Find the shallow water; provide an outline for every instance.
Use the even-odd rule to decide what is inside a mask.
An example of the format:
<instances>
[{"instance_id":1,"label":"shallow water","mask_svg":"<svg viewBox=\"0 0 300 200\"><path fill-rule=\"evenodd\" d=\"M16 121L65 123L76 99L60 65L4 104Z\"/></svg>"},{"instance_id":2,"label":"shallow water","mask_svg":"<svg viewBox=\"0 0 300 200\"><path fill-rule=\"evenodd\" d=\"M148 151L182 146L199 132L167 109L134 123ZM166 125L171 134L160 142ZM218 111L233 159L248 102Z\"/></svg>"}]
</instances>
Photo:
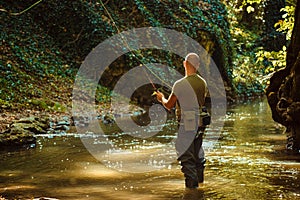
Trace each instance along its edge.
<instances>
[{"instance_id":1,"label":"shallow water","mask_svg":"<svg viewBox=\"0 0 300 200\"><path fill-rule=\"evenodd\" d=\"M10 151L0 152L0 195L8 199L30 199L42 197L49 197L59 199L107 199L114 200L141 199L145 200L150 199L222 199L300 199L300 158L288 154L285 150L286 136L281 132L285 129L271 120L269 107L264 99L250 103L243 103L229 107L223 129L215 146L206 153L207 163L205 173L205 181L198 190L186 191L184 187L184 179L176 160L169 165L159 170L140 173L130 173L117 170L108 167L94 157L88 152L77 134L57 135L48 137L40 136L36 147L28 150ZM122 137L122 133L117 133L110 137L122 145L132 149L138 148L139 152L146 154L151 150L158 148L160 143L165 144L167 140L175 136L170 133L161 135L142 148L139 140L132 140ZM213 130L207 129L207 138L214 136ZM124 153L123 158L128 160L133 158Z\"/></svg>"}]
</instances>

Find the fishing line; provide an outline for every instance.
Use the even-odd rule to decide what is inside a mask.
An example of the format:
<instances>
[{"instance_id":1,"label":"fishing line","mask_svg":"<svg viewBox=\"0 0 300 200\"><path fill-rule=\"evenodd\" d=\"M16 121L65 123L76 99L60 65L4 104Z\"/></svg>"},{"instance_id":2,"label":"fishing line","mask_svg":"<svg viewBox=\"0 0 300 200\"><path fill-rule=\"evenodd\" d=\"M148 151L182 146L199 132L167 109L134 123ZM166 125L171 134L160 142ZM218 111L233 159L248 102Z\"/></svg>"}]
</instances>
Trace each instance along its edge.
<instances>
[{"instance_id":1,"label":"fishing line","mask_svg":"<svg viewBox=\"0 0 300 200\"><path fill-rule=\"evenodd\" d=\"M121 32L112 16L102 1L103 0L100 0L100 2L105 11L112 22L113 22L113 27L114 25L117 30L118 34L122 35L121 36L122 39L125 44L130 51L131 51L135 58L137 58L142 64L139 66L143 67L144 65L146 69L154 76L164 84L170 88L172 88L172 86L171 85L167 83L155 73L145 64L144 63L141 59L138 59L138 57L131 47L130 46L127 41L126 38L125 39L121 33ZM144 68L143 68L148 80L149 80L151 84L155 91L157 91L157 89L155 85L151 79L149 75ZM143 55L142 56L143 58Z\"/></svg>"},{"instance_id":2,"label":"fishing line","mask_svg":"<svg viewBox=\"0 0 300 200\"><path fill-rule=\"evenodd\" d=\"M157 90L156 86L155 85L149 76L149 75L145 70L145 68L143 68L143 70L151 84L155 91ZM143 67L143 65L139 65L142 67ZM145 67L147 68L146 65Z\"/></svg>"},{"instance_id":3,"label":"fishing line","mask_svg":"<svg viewBox=\"0 0 300 200\"><path fill-rule=\"evenodd\" d=\"M33 8L35 6L42 2L44 0L40 0L36 2L27 8L19 12L16 12L12 13L4 9L0 9L0 11L6 12L10 14L10 15L17 16L22 14Z\"/></svg>"}]
</instances>

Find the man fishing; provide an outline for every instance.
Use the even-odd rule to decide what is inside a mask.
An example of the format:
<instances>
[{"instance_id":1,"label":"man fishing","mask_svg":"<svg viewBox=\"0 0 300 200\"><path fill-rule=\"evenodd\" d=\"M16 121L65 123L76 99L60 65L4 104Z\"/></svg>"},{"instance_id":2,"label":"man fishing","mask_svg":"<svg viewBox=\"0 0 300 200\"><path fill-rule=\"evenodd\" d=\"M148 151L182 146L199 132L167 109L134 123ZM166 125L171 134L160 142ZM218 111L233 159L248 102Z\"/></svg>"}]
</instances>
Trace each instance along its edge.
<instances>
[{"instance_id":1,"label":"man fishing","mask_svg":"<svg viewBox=\"0 0 300 200\"><path fill-rule=\"evenodd\" d=\"M185 177L185 186L188 188L197 188L203 181L203 173L205 165L204 153L202 147L202 140L205 128L205 126L199 118L200 111L205 103L205 98L207 94L207 85L205 80L196 72L200 65L200 59L198 55L194 53L189 53L185 58L183 64L185 71L185 76L174 83L171 93L167 100L164 96L164 94L158 91L156 93L157 99L168 111L176 105L176 115L179 125L178 136L176 142L176 149L180 163L182 167L181 170Z\"/></svg>"}]
</instances>

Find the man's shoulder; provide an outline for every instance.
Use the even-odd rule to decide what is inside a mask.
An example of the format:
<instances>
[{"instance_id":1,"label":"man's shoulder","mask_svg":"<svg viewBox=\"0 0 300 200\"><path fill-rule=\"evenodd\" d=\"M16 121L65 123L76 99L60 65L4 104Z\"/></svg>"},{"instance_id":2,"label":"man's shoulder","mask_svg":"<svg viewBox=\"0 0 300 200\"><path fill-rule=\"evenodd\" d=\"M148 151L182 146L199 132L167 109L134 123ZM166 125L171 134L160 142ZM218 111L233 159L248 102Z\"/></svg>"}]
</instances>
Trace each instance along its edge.
<instances>
[{"instance_id":1,"label":"man's shoulder","mask_svg":"<svg viewBox=\"0 0 300 200\"><path fill-rule=\"evenodd\" d=\"M185 89L186 82L185 84L186 80L184 76L183 78L181 78L174 82L173 87L173 89L172 90L178 94L178 92L183 90L184 87Z\"/></svg>"},{"instance_id":2,"label":"man's shoulder","mask_svg":"<svg viewBox=\"0 0 300 200\"><path fill-rule=\"evenodd\" d=\"M185 77L181 77L183 78L176 80L178 81L175 81L174 85L180 84L181 83L185 81Z\"/></svg>"},{"instance_id":3,"label":"man's shoulder","mask_svg":"<svg viewBox=\"0 0 300 200\"><path fill-rule=\"evenodd\" d=\"M205 83L206 83L206 81L202 76L198 75L197 76L198 78Z\"/></svg>"}]
</instances>

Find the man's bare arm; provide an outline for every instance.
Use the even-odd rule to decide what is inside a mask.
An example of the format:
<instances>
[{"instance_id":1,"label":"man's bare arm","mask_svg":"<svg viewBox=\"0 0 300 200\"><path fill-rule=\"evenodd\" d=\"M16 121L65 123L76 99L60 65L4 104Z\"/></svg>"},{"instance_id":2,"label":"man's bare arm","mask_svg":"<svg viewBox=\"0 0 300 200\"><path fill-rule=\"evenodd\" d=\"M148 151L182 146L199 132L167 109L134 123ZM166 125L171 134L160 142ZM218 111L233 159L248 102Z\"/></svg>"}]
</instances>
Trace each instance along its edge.
<instances>
[{"instance_id":1,"label":"man's bare arm","mask_svg":"<svg viewBox=\"0 0 300 200\"><path fill-rule=\"evenodd\" d=\"M174 93L171 93L171 94L168 99L165 98L163 94L164 93L158 92L157 93L157 100L162 103L162 104L165 108L169 110L174 107L177 100L176 94L175 96Z\"/></svg>"}]
</instances>

